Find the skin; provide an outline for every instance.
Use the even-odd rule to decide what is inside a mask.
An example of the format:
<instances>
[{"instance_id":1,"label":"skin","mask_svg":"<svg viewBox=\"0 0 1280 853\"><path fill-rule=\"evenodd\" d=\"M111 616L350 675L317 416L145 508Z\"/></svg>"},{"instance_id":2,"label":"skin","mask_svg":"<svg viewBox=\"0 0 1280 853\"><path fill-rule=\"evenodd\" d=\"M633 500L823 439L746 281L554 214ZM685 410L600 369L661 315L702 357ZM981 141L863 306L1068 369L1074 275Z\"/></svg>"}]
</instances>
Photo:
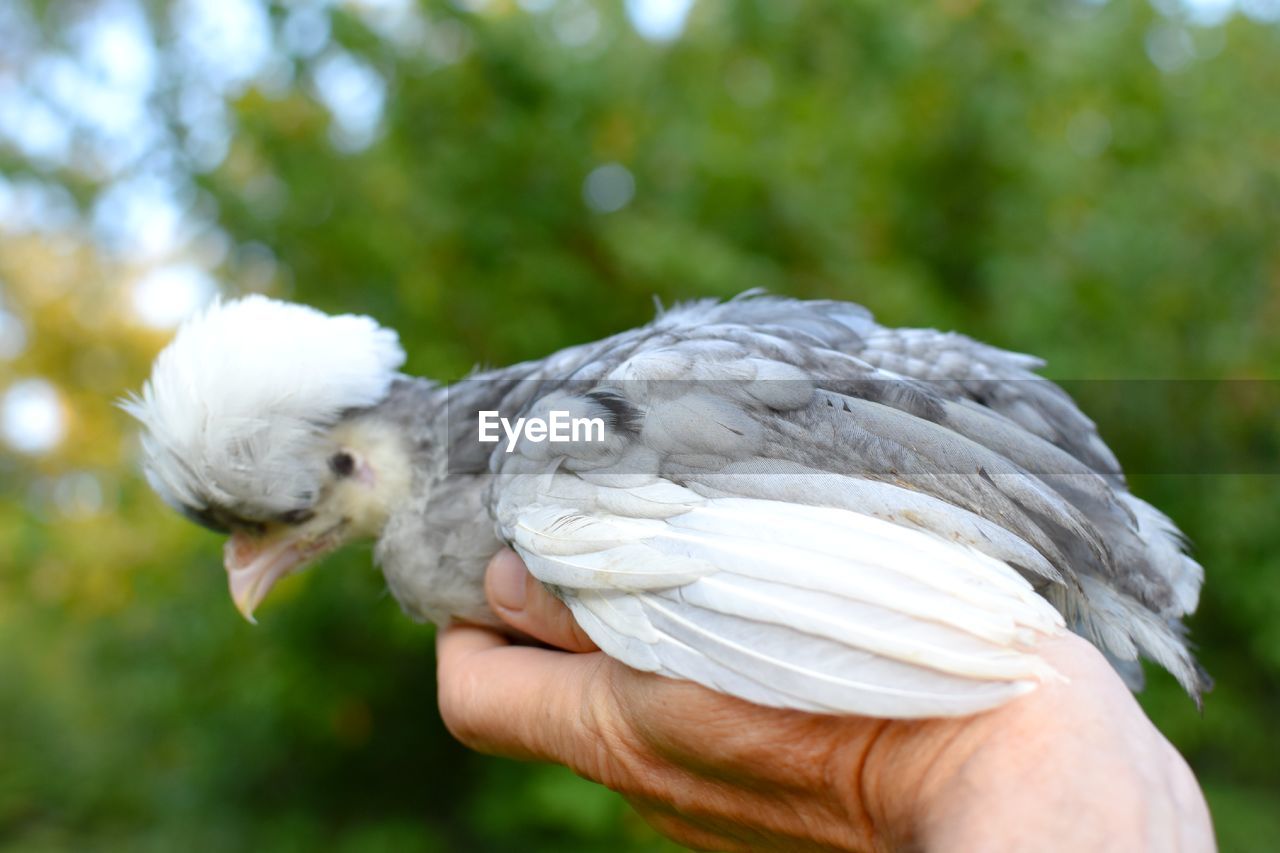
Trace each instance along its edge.
<instances>
[{"instance_id":1,"label":"skin","mask_svg":"<svg viewBox=\"0 0 1280 853\"><path fill-rule=\"evenodd\" d=\"M439 634L439 699L443 720L458 740L479 751L519 759L554 761L621 793L656 830L689 847L714 850L1207 851L1215 848L1204 796L1184 760L1151 724L1110 666L1090 644L1070 633L1043 644L1042 655L1070 681L1048 684L991 712L964 718L906 721L826 716L760 707L694 685L632 670L597 651L564 606L528 575L519 557L509 550L499 553L487 568L486 591L492 608L512 629L553 648L517 644L493 630L456 623Z\"/></svg>"}]
</instances>

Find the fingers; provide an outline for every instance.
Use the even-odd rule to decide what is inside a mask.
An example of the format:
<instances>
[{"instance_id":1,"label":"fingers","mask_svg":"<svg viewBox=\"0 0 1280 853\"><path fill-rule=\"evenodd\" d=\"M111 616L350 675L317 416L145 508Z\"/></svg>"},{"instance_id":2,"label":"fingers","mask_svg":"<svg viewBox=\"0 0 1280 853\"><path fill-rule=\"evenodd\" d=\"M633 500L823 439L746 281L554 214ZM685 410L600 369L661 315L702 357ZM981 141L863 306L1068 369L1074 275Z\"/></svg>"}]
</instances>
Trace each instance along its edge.
<instances>
[{"instance_id":1,"label":"fingers","mask_svg":"<svg viewBox=\"0 0 1280 853\"><path fill-rule=\"evenodd\" d=\"M438 686L441 716L452 734L467 746L484 752L522 759L550 760L573 765L580 763L580 756L590 751L594 735L588 709L608 701L608 689L601 689L598 672L605 661L602 654L572 655L549 650L509 645L501 635L487 629L455 624L440 631L437 638Z\"/></svg>"},{"instance_id":2,"label":"fingers","mask_svg":"<svg viewBox=\"0 0 1280 853\"><path fill-rule=\"evenodd\" d=\"M476 750L517 758L557 761L582 770L592 757L601 754L597 721L612 713L613 696L601 669L614 664L599 654L576 654L512 645L501 634L484 628L455 624L439 632L437 641L439 700L443 721L456 738ZM574 652L594 652L596 647L577 625L567 607L528 573L520 557L506 548L492 559L486 573L486 592L491 609L511 627L542 642Z\"/></svg>"},{"instance_id":3,"label":"fingers","mask_svg":"<svg viewBox=\"0 0 1280 853\"><path fill-rule=\"evenodd\" d=\"M577 652L593 652L598 648L577 624L568 608L528 572L519 556L511 549L502 549L488 564L485 581L486 594L491 608L510 626L540 641L565 650Z\"/></svg>"}]
</instances>

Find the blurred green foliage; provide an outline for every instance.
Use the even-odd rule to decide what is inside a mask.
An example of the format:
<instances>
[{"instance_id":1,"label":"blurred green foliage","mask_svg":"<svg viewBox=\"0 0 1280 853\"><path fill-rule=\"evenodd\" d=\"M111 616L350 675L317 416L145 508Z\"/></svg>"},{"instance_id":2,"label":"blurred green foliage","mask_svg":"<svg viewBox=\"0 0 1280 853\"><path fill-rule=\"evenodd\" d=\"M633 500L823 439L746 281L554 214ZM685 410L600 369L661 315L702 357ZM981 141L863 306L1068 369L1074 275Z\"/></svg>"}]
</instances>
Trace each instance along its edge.
<instances>
[{"instance_id":1,"label":"blurred green foliage","mask_svg":"<svg viewBox=\"0 0 1280 853\"><path fill-rule=\"evenodd\" d=\"M401 331L412 372L448 378L614 332L649 318L652 300L731 295L747 288L863 302L886 324L945 327L1048 359L1048 374L1064 379L1278 377L1280 359L1280 28L1237 16L1216 27L1193 27L1136 2L698 2L680 39L660 45L640 39L614 4L559 0L537 14L506 3L424 4L428 42L378 33L354 5L333 6L329 47L374 69L386 84L385 112L369 145L344 144L312 85L315 61L274 50L284 71L233 93L231 147L214 169L196 173L198 206L231 241L216 270L230 293L261 288L333 311L368 312ZM560 770L472 756L448 738L435 712L431 631L402 618L361 550L280 586L255 629L241 622L227 600L217 537L195 530L159 505L133 473L132 429L109 401L140 382L163 336L130 327L116 295L137 272L72 234L0 235L0 271L7 307L27 322L31 344L5 373L47 376L64 392L72 431L54 454L0 460L0 844L27 849L198 849L649 850L667 847L611 794ZM1142 495L1171 514L1192 539L1209 578L1192 633L1217 684L1201 717L1168 676L1154 671L1142 704L1200 774L1224 850L1268 850L1280 834L1280 752L1273 726L1280 709L1280 535L1274 383L1244 395L1215 390L1147 410L1085 381L1077 385ZM634 199L605 214L583 203L586 176L610 162L634 176ZM68 471L92 471L106 490L105 512L64 512L52 497ZM1197 464L1182 424L1214 404L1208 427L1234 463L1225 474ZM7 152L4 172L61 182L87 204L99 187L84 176ZM61 40L59 3L38 3L51 45ZM565 38L567 16L591 14L589 38ZM156 97L173 116L181 109L176 85ZM169 7L148 7L161 42Z\"/></svg>"}]
</instances>

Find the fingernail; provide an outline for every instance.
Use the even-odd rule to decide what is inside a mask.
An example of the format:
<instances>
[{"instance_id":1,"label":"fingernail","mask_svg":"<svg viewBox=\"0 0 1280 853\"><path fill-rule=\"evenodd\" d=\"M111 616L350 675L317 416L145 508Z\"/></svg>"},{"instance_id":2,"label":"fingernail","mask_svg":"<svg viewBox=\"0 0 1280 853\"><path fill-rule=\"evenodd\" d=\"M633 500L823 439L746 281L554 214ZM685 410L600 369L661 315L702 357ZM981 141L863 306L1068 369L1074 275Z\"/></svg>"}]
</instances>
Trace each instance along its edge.
<instances>
[{"instance_id":1,"label":"fingernail","mask_svg":"<svg viewBox=\"0 0 1280 853\"><path fill-rule=\"evenodd\" d=\"M513 551L505 550L494 557L488 568L488 579L492 595L495 603L505 609L513 611L521 611L525 607L527 590L527 573L522 561Z\"/></svg>"}]
</instances>

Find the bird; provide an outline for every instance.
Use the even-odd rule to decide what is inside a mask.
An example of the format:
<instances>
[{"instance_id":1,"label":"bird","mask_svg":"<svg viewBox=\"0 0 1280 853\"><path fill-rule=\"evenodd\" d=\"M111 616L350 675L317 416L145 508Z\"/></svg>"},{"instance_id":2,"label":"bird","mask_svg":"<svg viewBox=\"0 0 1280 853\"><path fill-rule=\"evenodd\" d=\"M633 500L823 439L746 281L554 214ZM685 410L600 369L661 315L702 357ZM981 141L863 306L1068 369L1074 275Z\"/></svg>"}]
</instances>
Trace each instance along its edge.
<instances>
[{"instance_id":1,"label":"bird","mask_svg":"<svg viewBox=\"0 0 1280 853\"><path fill-rule=\"evenodd\" d=\"M444 383L401 373L406 356L396 333L366 315L336 315L260 295L216 302L183 323L155 360L149 379L121 404L140 424L141 468L158 497L188 518L222 534L230 596L249 621L275 583L348 543L370 539L389 590L409 617L443 626L457 620L503 629L486 602L483 575L490 556L509 545L604 653L638 670L689 681L765 706L896 719L960 716L991 709L1061 677L1040 653L1046 640L1071 630L1098 646L1133 690L1142 689L1141 657L1162 664L1198 703L1211 680L1195 660L1182 618L1195 610L1205 574L1170 518L1130 492L1115 456L1064 389L1038 374L1042 360L991 346L955 332L881 326L867 309L847 301L793 299L751 291L726 301L702 298L663 309L646 325L538 359Z\"/></svg>"}]
</instances>

